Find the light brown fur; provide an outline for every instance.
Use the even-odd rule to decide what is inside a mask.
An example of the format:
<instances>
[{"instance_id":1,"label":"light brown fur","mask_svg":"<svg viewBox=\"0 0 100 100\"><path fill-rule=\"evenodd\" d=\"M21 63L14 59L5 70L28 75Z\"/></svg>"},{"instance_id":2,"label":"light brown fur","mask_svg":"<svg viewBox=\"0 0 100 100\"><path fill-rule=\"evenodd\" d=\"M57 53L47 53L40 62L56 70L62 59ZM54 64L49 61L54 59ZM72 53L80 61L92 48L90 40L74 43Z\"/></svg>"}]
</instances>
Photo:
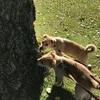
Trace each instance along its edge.
<instances>
[{"instance_id":1,"label":"light brown fur","mask_svg":"<svg viewBox=\"0 0 100 100\"><path fill-rule=\"evenodd\" d=\"M44 49L42 50L49 48L54 48L54 49L58 55L61 55L60 51L64 53L69 53L77 57L80 62L84 64L87 64L88 54L88 53L92 52L96 50L96 46L92 44L90 44L85 47L84 47L81 45L80 45L77 43L70 40L65 39L58 37L53 37L46 34L44 36L43 34L43 39L42 43L40 47L40 49Z\"/></svg>"},{"instance_id":2,"label":"light brown fur","mask_svg":"<svg viewBox=\"0 0 100 100\"><path fill-rule=\"evenodd\" d=\"M99 78L94 76L84 65L75 61L74 60L63 57L57 55L53 52L51 52L49 53L44 55L40 58L38 60L38 65L42 66L45 67L43 66L48 66L53 68L57 77L57 83L56 81L55 85L58 86L60 85L62 81L64 76L67 77L69 77L70 79L69 74L72 75L72 76L77 82L81 84L89 90L91 91L92 88L100 89L100 80ZM90 96L83 88L76 84L75 89L75 95L77 100L82 100L86 97L87 98L91 97Z\"/></svg>"}]
</instances>

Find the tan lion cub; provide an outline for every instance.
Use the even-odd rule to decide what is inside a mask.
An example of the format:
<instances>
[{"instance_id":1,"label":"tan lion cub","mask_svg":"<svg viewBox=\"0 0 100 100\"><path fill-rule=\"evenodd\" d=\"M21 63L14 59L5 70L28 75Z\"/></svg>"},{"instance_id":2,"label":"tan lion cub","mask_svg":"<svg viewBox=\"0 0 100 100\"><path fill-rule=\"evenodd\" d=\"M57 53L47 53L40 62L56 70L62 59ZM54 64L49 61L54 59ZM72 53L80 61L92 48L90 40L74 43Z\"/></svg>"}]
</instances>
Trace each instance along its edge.
<instances>
[{"instance_id":1,"label":"tan lion cub","mask_svg":"<svg viewBox=\"0 0 100 100\"><path fill-rule=\"evenodd\" d=\"M84 47L81 45L80 45L77 43L70 40L65 39L58 37L53 37L46 34L44 35L43 36L43 40L41 45L40 48L41 49L43 50L47 48L54 48L54 49L58 55L62 55L61 54L60 52L67 53L69 53L77 57L80 62L84 64L87 64L88 54L89 53L90 53L96 50L96 46L92 44L90 44L85 47Z\"/></svg>"},{"instance_id":2,"label":"tan lion cub","mask_svg":"<svg viewBox=\"0 0 100 100\"><path fill-rule=\"evenodd\" d=\"M71 59L63 57L57 55L53 52L49 52L51 53L48 53L44 55L40 58L39 58L37 63L38 63L39 66L49 66L53 68L57 77L57 82L54 84L57 86L59 86L59 83L60 85L63 79L63 77L69 77L69 74L72 75L72 76L77 82L81 84L89 90L91 91L92 88L100 89L100 80L99 78L94 76L84 65L77 62ZM77 100L84 100L82 99L87 98L86 100L88 100L88 99L90 96L84 89L77 84L76 83L75 90L75 95Z\"/></svg>"}]
</instances>

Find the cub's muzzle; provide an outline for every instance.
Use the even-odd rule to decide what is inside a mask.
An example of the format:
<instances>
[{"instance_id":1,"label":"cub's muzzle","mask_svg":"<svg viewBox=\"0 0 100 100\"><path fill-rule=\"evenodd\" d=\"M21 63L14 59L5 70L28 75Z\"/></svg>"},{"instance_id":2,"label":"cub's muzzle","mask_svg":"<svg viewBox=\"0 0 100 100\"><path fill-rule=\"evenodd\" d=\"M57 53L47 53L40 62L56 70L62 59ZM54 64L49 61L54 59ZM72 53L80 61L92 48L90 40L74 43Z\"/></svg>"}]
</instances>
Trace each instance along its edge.
<instances>
[{"instance_id":1,"label":"cub's muzzle","mask_svg":"<svg viewBox=\"0 0 100 100\"><path fill-rule=\"evenodd\" d=\"M39 47L40 50L43 50L43 47Z\"/></svg>"}]
</instances>

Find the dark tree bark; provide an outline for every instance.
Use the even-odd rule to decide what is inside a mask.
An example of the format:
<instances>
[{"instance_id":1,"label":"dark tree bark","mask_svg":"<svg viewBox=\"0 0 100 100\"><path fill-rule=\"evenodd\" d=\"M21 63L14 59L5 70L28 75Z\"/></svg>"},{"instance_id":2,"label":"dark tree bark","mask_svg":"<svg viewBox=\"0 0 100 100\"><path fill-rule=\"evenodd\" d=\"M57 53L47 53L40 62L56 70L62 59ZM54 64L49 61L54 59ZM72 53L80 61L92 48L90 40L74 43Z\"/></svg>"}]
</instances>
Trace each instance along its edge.
<instances>
[{"instance_id":1,"label":"dark tree bark","mask_svg":"<svg viewBox=\"0 0 100 100\"><path fill-rule=\"evenodd\" d=\"M35 33L33 25L33 23L35 20L35 8L33 4L33 0L0 0L0 100L39 100L39 96L41 92L40 89L40 85L41 87L43 77L41 75L43 74L39 72L39 68L36 65L37 53L36 49L38 48L38 45L36 40Z\"/></svg>"}]
</instances>

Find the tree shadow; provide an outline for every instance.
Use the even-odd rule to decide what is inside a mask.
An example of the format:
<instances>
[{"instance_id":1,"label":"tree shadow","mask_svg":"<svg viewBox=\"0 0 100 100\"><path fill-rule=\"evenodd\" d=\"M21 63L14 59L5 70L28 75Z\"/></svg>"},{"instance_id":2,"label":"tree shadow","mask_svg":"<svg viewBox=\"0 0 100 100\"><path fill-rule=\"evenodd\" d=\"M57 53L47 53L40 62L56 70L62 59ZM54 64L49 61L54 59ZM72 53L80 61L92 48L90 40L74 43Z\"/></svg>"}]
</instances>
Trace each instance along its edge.
<instances>
[{"instance_id":1,"label":"tree shadow","mask_svg":"<svg viewBox=\"0 0 100 100\"><path fill-rule=\"evenodd\" d=\"M76 100L75 97L75 95L71 93L71 92L67 90L62 88L63 87L59 87L53 86L50 94L48 94L48 96L46 100Z\"/></svg>"}]
</instances>

